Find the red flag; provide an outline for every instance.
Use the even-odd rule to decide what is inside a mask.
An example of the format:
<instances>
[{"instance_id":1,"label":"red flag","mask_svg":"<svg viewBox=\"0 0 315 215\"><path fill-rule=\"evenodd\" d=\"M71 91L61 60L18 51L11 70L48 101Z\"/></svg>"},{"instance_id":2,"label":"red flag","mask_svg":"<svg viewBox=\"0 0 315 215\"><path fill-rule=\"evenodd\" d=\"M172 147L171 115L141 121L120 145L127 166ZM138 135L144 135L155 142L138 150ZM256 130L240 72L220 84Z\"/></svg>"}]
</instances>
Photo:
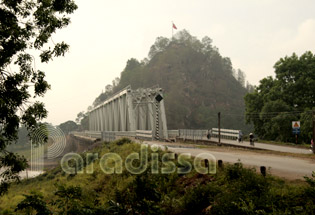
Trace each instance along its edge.
<instances>
[{"instance_id":1,"label":"red flag","mask_svg":"<svg viewBox=\"0 0 315 215\"><path fill-rule=\"evenodd\" d=\"M177 28L173 22L173 26L171 26L175 29L177 29Z\"/></svg>"}]
</instances>

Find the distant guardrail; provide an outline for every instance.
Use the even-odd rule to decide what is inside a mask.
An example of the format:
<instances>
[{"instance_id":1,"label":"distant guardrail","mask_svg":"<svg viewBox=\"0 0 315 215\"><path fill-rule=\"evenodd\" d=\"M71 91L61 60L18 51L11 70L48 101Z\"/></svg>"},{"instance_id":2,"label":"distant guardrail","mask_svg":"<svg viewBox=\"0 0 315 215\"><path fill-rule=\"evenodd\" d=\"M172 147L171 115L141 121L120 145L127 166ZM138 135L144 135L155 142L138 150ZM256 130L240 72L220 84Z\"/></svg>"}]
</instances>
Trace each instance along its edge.
<instances>
[{"instance_id":1,"label":"distant guardrail","mask_svg":"<svg viewBox=\"0 0 315 215\"><path fill-rule=\"evenodd\" d=\"M207 138L208 130L204 130L188 129L179 129L179 138L183 139L196 140L206 140Z\"/></svg>"},{"instance_id":2,"label":"distant guardrail","mask_svg":"<svg viewBox=\"0 0 315 215\"><path fill-rule=\"evenodd\" d=\"M80 136L97 139L101 139L100 140L109 142L124 137L136 137L136 132L130 131L104 131L100 132L92 131L88 131L76 132L74 131L70 133L76 136Z\"/></svg>"},{"instance_id":3,"label":"distant guardrail","mask_svg":"<svg viewBox=\"0 0 315 215\"><path fill-rule=\"evenodd\" d=\"M91 138L100 139L104 141L113 141L120 138L125 137L130 137L138 139L149 140L153 140L153 130L138 130L136 131L108 131L98 132L94 131L74 132L70 132L73 134L79 136L83 136ZM191 129L168 130L168 134L169 140L175 140L179 138L186 140L207 140L208 133L212 137L218 137L218 128L213 128L209 130ZM240 130L226 129L220 129L220 135L222 139L232 139L237 140Z\"/></svg>"},{"instance_id":4,"label":"distant guardrail","mask_svg":"<svg viewBox=\"0 0 315 215\"><path fill-rule=\"evenodd\" d=\"M138 139L142 139L153 140L153 134L152 130L136 130L136 138Z\"/></svg>"},{"instance_id":5,"label":"distant guardrail","mask_svg":"<svg viewBox=\"0 0 315 215\"><path fill-rule=\"evenodd\" d=\"M238 139L240 130L226 129L220 129L220 135L222 139L231 139L235 140ZM211 136L214 137L218 137L219 135L219 129L217 128L212 128L211 132Z\"/></svg>"},{"instance_id":6,"label":"distant guardrail","mask_svg":"<svg viewBox=\"0 0 315 215\"><path fill-rule=\"evenodd\" d=\"M179 136L179 130L168 130L168 139L175 141L176 141L176 140Z\"/></svg>"},{"instance_id":7,"label":"distant guardrail","mask_svg":"<svg viewBox=\"0 0 315 215\"><path fill-rule=\"evenodd\" d=\"M78 132L74 131L69 133L72 134L76 136L80 136L92 138L99 139L103 138L102 137L102 136L101 132L93 131L86 131Z\"/></svg>"}]
</instances>

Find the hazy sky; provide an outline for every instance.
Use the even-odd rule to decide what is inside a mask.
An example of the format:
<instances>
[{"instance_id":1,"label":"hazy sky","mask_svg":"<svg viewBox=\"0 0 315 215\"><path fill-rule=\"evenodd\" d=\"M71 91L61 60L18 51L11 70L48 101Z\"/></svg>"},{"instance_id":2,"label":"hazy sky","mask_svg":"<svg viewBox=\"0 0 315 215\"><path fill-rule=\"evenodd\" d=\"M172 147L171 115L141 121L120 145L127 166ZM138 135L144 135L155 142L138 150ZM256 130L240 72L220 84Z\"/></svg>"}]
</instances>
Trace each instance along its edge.
<instances>
[{"instance_id":1,"label":"hazy sky","mask_svg":"<svg viewBox=\"0 0 315 215\"><path fill-rule=\"evenodd\" d=\"M140 60L147 57L150 47L158 36L171 37L172 32L171 23L174 22L179 30L186 29L194 36L200 39L206 35L213 39L213 44L218 47L222 56L230 58L235 69L241 68L246 74L246 79L251 83L256 85L262 78L274 74L273 65L280 58L295 52L299 55L310 49L315 54L315 0L309 0L171 0L117 0L113 1L103 0L77 0L79 9L72 15L72 23L65 29L58 32L52 37L55 43L64 40L70 45L70 50L65 57L57 58L48 64L40 64L36 61L36 67L46 72L48 81L52 87L43 100L49 112L48 121L56 125L69 120L74 120L78 112L85 110L103 90L107 84L111 84L114 77L119 77L128 59L133 58Z\"/></svg>"}]
</instances>

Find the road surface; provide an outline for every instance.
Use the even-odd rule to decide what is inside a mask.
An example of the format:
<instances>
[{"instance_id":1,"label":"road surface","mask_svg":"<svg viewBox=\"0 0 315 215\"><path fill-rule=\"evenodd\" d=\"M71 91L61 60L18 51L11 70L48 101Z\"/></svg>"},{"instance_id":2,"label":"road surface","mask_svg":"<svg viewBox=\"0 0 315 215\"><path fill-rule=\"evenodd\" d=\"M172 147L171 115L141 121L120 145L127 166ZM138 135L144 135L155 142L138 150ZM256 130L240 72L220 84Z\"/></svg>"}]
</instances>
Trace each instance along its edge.
<instances>
[{"instance_id":1,"label":"road surface","mask_svg":"<svg viewBox=\"0 0 315 215\"><path fill-rule=\"evenodd\" d=\"M253 148L269 150L283 152L295 153L302 154L312 154L312 152L308 149L301 148L295 147L286 146L271 144L262 143L254 142L255 146L251 146L249 142L245 141L240 143L238 141L234 140L221 139L221 142L224 143L237 146ZM218 139L216 138L211 138L211 140L209 141L218 142Z\"/></svg>"},{"instance_id":2,"label":"road surface","mask_svg":"<svg viewBox=\"0 0 315 215\"><path fill-rule=\"evenodd\" d=\"M213 155L217 160L221 160L225 163L226 162L231 163L235 163L239 161L246 166L258 168L261 166L265 166L268 170L270 167L270 173L278 176L293 180L296 179L303 179L303 176L311 177L313 171L315 171L315 159L311 157L309 158L299 158L272 154L262 153L258 151L247 151L235 149L229 149L225 147L215 148L211 147L207 148L202 148L192 147L192 145L186 146L182 145L159 142L153 141L144 141L143 143L150 145L156 144L163 148L167 145L168 150L177 153L191 153L192 156L196 156L201 153L209 153Z\"/></svg>"}]
</instances>

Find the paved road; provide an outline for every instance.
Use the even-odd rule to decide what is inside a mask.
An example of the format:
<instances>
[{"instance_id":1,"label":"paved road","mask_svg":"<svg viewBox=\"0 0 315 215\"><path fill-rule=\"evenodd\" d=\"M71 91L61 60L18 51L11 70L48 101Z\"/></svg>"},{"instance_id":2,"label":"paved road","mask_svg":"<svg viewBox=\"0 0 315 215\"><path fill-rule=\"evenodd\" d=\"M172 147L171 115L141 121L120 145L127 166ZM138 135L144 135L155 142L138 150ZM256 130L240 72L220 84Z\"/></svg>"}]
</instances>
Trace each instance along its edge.
<instances>
[{"instance_id":1,"label":"paved road","mask_svg":"<svg viewBox=\"0 0 315 215\"><path fill-rule=\"evenodd\" d=\"M255 141L255 145L254 148L270 150L274 151L285 152L293 153L306 154L312 154L312 153L309 149L305 149L296 147L284 146L271 144L261 143L256 143ZM245 141L240 143L238 141L234 140L221 139L221 142L224 143L230 144L232 145L253 148L253 146L250 146L249 142ZM219 140L216 138L211 138L211 141L213 141L217 142Z\"/></svg>"},{"instance_id":2,"label":"paved road","mask_svg":"<svg viewBox=\"0 0 315 215\"><path fill-rule=\"evenodd\" d=\"M200 148L188 147L182 146L170 145L170 143L164 143L152 141L145 141L144 143L151 145L156 144L163 148L167 145L169 150L176 153L191 153L192 156L195 156L201 153L210 153L218 160L223 160L223 162L235 163L239 161L246 166L251 166L257 168L264 165L267 169L271 168L270 173L278 176L283 177L290 179L303 179L303 176L311 176L313 171L315 171L315 160L289 157L289 156L270 155L266 153L262 154L256 151L248 151L232 150L226 151L218 150L210 148Z\"/></svg>"}]
</instances>

